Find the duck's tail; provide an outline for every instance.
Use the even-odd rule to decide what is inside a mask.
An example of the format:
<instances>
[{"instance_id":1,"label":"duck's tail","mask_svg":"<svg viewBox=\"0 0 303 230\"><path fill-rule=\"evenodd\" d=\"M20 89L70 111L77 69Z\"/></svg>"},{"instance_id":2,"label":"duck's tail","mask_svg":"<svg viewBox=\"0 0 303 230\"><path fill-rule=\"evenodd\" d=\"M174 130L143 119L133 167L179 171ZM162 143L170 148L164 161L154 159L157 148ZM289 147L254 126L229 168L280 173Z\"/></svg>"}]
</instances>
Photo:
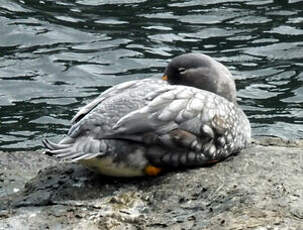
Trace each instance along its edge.
<instances>
[{"instance_id":1,"label":"duck's tail","mask_svg":"<svg viewBox=\"0 0 303 230\"><path fill-rule=\"evenodd\" d=\"M67 137L57 144L46 139L42 141L46 149L44 152L47 155L55 157L60 160L62 161L69 162L74 162L85 159L91 159L96 157L100 155L104 155L104 149L103 151L104 145L103 147L99 140L97 140L90 137L86 137L86 140L83 140L83 138L84 137L75 139L73 138Z\"/></svg>"}]
</instances>

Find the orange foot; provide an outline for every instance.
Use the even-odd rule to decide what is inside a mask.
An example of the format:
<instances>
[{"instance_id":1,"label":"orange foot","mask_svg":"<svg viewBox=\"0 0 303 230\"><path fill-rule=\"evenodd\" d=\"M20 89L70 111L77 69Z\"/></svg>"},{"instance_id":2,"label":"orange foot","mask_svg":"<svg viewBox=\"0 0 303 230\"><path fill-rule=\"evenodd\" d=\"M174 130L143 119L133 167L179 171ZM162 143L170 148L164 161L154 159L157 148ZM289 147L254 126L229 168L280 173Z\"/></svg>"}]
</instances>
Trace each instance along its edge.
<instances>
[{"instance_id":1,"label":"orange foot","mask_svg":"<svg viewBox=\"0 0 303 230\"><path fill-rule=\"evenodd\" d=\"M144 171L146 175L151 176L155 176L159 175L162 170L161 168L155 167L151 165L149 165L145 167Z\"/></svg>"}]
</instances>

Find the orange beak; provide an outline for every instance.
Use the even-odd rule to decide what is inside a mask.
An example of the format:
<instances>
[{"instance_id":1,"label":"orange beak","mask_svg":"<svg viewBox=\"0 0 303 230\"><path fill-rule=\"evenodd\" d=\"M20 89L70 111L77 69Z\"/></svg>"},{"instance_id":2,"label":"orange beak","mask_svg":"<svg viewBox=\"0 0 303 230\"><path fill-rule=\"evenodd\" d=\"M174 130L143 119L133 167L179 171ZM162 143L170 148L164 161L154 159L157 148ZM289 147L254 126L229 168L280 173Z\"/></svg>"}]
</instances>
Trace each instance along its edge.
<instances>
[{"instance_id":1,"label":"orange beak","mask_svg":"<svg viewBox=\"0 0 303 230\"><path fill-rule=\"evenodd\" d=\"M162 77L162 81L163 80L167 81L168 80L168 76L167 75L163 75Z\"/></svg>"}]
</instances>

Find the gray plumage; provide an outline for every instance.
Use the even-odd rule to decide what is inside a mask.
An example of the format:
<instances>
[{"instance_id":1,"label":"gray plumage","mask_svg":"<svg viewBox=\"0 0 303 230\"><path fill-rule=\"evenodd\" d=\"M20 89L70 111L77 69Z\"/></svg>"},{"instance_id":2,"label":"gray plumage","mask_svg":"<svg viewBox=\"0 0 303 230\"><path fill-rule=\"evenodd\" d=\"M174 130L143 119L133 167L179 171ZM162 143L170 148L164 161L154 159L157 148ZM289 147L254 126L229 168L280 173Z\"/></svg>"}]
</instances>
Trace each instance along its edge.
<instances>
[{"instance_id":1,"label":"gray plumage","mask_svg":"<svg viewBox=\"0 0 303 230\"><path fill-rule=\"evenodd\" d=\"M149 79L126 82L113 87L104 92L96 99L81 109L72 120L73 124L65 138L57 144L44 140L48 155L53 155L62 160L72 162L78 161L90 168L105 174L116 176L137 176L144 175L144 168L148 165L159 167L182 167L201 166L211 162L223 160L231 154L239 151L249 143L251 134L249 121L243 112L237 105L235 101L236 96L234 83L227 68L206 55L194 54L187 54L174 58L166 69L165 73L168 77L168 81ZM86 163L95 158L100 162L108 162L104 170L91 164ZM194 87L170 84L186 84ZM134 174L129 172L125 168L133 170ZM107 165L110 169L106 169Z\"/></svg>"}]
</instances>

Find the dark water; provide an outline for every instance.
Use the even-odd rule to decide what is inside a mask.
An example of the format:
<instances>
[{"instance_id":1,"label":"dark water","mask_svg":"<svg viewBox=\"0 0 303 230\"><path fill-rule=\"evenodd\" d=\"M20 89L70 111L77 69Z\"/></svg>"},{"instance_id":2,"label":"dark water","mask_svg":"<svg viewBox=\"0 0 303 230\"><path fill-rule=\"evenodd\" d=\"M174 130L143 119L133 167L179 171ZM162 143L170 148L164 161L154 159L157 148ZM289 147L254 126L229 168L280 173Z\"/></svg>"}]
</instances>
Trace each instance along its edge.
<instances>
[{"instance_id":1,"label":"dark water","mask_svg":"<svg viewBox=\"0 0 303 230\"><path fill-rule=\"evenodd\" d=\"M271 135L291 139L303 137L303 1L239 0L190 0L186 1L124 0L18 0L2 0L0 7L0 149L5 150L40 148L42 138L50 137L56 140L57 134L64 134L69 126L69 121L76 112L78 107L88 102L108 87L124 81L160 76L169 60L175 56L189 51L201 52L211 55L228 66L237 80L239 103L248 115L253 127L253 135Z\"/></svg>"}]
</instances>

